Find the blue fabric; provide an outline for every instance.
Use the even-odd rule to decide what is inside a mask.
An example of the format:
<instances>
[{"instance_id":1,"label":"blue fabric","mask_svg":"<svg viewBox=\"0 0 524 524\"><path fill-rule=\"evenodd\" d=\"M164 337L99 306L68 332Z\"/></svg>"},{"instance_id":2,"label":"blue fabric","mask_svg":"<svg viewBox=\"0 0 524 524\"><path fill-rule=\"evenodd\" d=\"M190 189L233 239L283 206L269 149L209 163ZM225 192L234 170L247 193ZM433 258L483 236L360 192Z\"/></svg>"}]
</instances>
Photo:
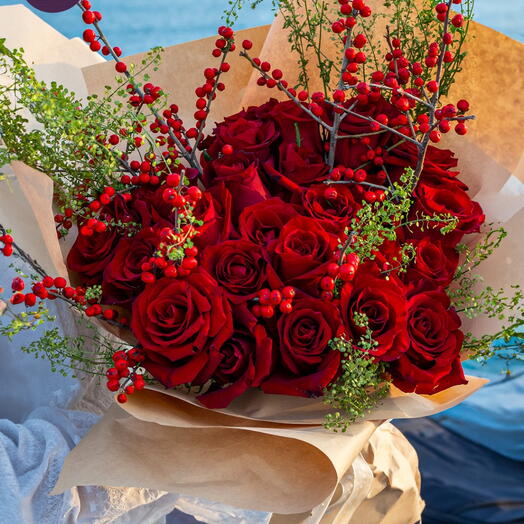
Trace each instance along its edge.
<instances>
[{"instance_id":1,"label":"blue fabric","mask_svg":"<svg viewBox=\"0 0 524 524\"><path fill-rule=\"evenodd\" d=\"M395 425L401 430L415 448L419 457L419 467L422 476L421 493L426 505L422 518L423 524L524 524L524 463L507 458L489 449L468 440L440 425L435 420L427 419L409 419L395 421Z\"/></svg>"},{"instance_id":2,"label":"blue fabric","mask_svg":"<svg viewBox=\"0 0 524 524\"><path fill-rule=\"evenodd\" d=\"M488 378L490 382L476 393L457 406L433 417L438 423L456 433L474 442L512 459L524 461L524 361L512 360L509 365L510 374L506 374L506 362L500 358L492 358L484 364L472 362L465 362L464 367L467 374Z\"/></svg>"},{"instance_id":3,"label":"blue fabric","mask_svg":"<svg viewBox=\"0 0 524 524\"><path fill-rule=\"evenodd\" d=\"M456 407L427 419L400 420L395 422L417 451L422 479L422 496L426 504L423 519L424 524L524 524L524 361L512 360L509 364L510 374L504 358L496 357L484 363L466 362L464 366L467 374L488 378L490 382L480 390Z\"/></svg>"}]
</instances>

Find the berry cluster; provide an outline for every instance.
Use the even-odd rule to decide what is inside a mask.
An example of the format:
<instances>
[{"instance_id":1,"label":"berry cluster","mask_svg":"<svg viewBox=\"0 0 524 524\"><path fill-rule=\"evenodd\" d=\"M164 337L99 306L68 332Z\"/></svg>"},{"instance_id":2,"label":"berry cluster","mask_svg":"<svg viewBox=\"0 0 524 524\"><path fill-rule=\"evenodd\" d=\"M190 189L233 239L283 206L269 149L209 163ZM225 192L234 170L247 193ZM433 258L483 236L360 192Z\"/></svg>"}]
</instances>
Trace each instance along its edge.
<instances>
[{"instance_id":1,"label":"berry cluster","mask_svg":"<svg viewBox=\"0 0 524 524\"><path fill-rule=\"evenodd\" d=\"M255 316L267 319L272 318L275 314L275 308L278 307L279 311L284 314L290 313L293 309L293 300L296 295L296 290L291 286L286 286L280 290L272 290L265 288L259 291L256 300L258 303L253 306L251 310Z\"/></svg>"},{"instance_id":2,"label":"berry cluster","mask_svg":"<svg viewBox=\"0 0 524 524\"><path fill-rule=\"evenodd\" d=\"M107 381L106 386L111 392L121 391L117 396L117 402L122 403L127 402L128 396L134 393L135 391L144 389L145 385L145 381L142 369L139 364L144 360L144 353L138 348L132 348L128 350L118 350L112 356L114 366L108 369L106 372Z\"/></svg>"},{"instance_id":3,"label":"berry cluster","mask_svg":"<svg viewBox=\"0 0 524 524\"><path fill-rule=\"evenodd\" d=\"M2 252L4 256L8 257L12 255L14 250L13 245L14 241L12 236L6 233L0 236L0 240L4 245L1 251Z\"/></svg>"}]
</instances>

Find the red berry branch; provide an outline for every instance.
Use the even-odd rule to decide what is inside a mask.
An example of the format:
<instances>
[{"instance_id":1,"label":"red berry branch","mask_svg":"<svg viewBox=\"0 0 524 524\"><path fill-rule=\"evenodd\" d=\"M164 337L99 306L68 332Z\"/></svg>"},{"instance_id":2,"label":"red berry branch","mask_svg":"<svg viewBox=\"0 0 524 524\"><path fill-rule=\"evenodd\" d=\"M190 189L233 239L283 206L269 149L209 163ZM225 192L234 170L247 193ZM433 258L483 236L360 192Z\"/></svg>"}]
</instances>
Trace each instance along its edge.
<instances>
[{"instance_id":1,"label":"red berry branch","mask_svg":"<svg viewBox=\"0 0 524 524\"><path fill-rule=\"evenodd\" d=\"M120 48L111 46L107 38L101 29L99 22L102 20L102 15L97 11L91 11L91 3L87 0L83 0L78 4L82 11L82 18L86 24L92 24L96 30L96 34L93 30L88 34L84 33L84 39L88 38L97 37L105 44L105 49L116 62L115 69L118 73L124 74L141 100L150 104L154 102L154 98L149 94L144 93L135 80L133 75L129 72L126 63L120 60L121 51ZM182 144L179 139L165 121L156 108L149 106L152 112L161 126L166 126L168 132L170 137L176 145L179 152L192 168L201 173L200 165L193 159L191 155ZM95 42L100 43L96 40L92 40L91 45ZM92 50L98 50L98 45Z\"/></svg>"},{"instance_id":2,"label":"red berry branch","mask_svg":"<svg viewBox=\"0 0 524 524\"><path fill-rule=\"evenodd\" d=\"M345 34L342 39L343 53L338 83L330 101L321 93L295 92L282 77L281 71L275 68L270 76L271 65L247 54L252 44L248 41L240 55L247 59L253 68L260 73L258 84L277 88L283 92L330 134L327 163L332 171L330 179L333 183L352 183L367 184L361 174L356 179L340 180L339 171L334 170L337 141L346 138L360 138L365 145L368 136L388 131L402 139L387 150L389 151L406 141L417 147L417 162L414 175L415 181L420 177L429 142L440 142L441 134L451 131L451 122L457 122L455 130L460 136L467 133L465 121L476 118L472 115L463 115L470 109L466 100L459 101L456 106L449 104L440 109L438 105L444 63L451 63L455 58L448 48L452 43L454 37L448 32L449 24L460 27L464 24L464 17L458 13L450 20L451 4L460 4L462 0L450 0L435 7L437 19L443 23L441 44L434 42L429 45L425 66L429 69L436 67L435 79L427 82L425 87L432 97L427 96L421 76L425 68L419 63L410 64L402 52L400 39L392 37L388 28L385 37L389 50L386 56L387 73L376 71L371 74L372 82L360 81L356 74L360 66L368 61L363 49L368 42L364 34L352 35L358 16L366 17L371 14L370 8L361 0L340 0L340 14L347 17L334 22L331 28L336 35ZM399 116L392 120L385 115L378 115L374 118L361 113L358 109L381 96L382 92L390 94L392 103L399 111ZM371 132L360 135L345 135L339 133L340 125L347 114L370 123ZM414 121L411 111L417 107L428 109ZM345 90L356 90L356 98L346 100ZM324 107L331 107L333 115L331 119L327 117ZM367 183L369 187L384 190L385 186ZM413 78L414 88L403 88ZM380 160L380 153L369 160ZM366 167L367 161L359 169ZM389 178L385 171L385 179Z\"/></svg>"}]
</instances>

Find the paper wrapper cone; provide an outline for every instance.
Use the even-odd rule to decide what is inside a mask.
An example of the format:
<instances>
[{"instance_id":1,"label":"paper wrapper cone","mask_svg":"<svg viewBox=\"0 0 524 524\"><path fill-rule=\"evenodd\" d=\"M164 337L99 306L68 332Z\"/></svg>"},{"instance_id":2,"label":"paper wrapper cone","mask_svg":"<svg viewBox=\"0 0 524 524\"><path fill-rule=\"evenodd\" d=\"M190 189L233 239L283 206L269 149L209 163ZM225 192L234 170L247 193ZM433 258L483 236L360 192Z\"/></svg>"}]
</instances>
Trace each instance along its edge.
<instances>
[{"instance_id":1,"label":"paper wrapper cone","mask_svg":"<svg viewBox=\"0 0 524 524\"><path fill-rule=\"evenodd\" d=\"M68 457L54 492L58 493L73 486L97 484L144 487L180 492L250 509L273 512L272 524L408 523L420 517L419 481L415 453L404 438L383 420L391 418L428 416L453 406L482 386L485 381L469 377L469 383L429 397L402 393L392 387L390 395L367 419L353 425L346 434L333 434L320 427L327 408L322 402L250 392L233 403L227 410L212 411L201 408L192 396L152 388L132 395L123 409L115 405ZM498 77L484 78L495 41L499 52L522 65L522 46L474 23L469 60L458 79L461 97L468 98L478 115L489 113L490 118L473 124L465 145L451 136L449 146L464 156L460 164L475 193L492 202L493 218L502 217L516 230L522 222L522 201L513 201L513 211L501 213L501 194L520 162L522 138L515 128L494 137L491 114L499 92L511 92L511 96L521 97L522 90L515 87L519 77L514 70L500 69ZM24 182L29 175L40 184L43 176L14 164L14 193L0 192L0 211L10 200L20 199L32 210L38 229L29 231L20 220L13 221L19 241L32 249L41 244L40 263L63 275L64 267L52 225L50 183L41 190L29 190ZM170 93L170 103L179 103L182 117L191 123L193 88L201 83L201 71L208 63L214 37L167 48L161 67L151 78ZM269 97L265 89L254 89L252 72L244 59L232 56L226 92L218 96L209 120L211 124L249 104L259 104ZM239 32L236 39L250 38L254 43L252 53L283 68L291 80L297 69L289 54L289 47L278 18L273 25ZM83 70L88 92L102 93L104 85L115 84L112 63L89 66ZM512 282L522 280L522 268L515 264L516 240L500 250L498 256L512 269ZM144 55L137 55L125 61L139 64ZM508 100L506 96L501 112L506 113ZM515 99L515 111L522 105Z\"/></svg>"}]
</instances>

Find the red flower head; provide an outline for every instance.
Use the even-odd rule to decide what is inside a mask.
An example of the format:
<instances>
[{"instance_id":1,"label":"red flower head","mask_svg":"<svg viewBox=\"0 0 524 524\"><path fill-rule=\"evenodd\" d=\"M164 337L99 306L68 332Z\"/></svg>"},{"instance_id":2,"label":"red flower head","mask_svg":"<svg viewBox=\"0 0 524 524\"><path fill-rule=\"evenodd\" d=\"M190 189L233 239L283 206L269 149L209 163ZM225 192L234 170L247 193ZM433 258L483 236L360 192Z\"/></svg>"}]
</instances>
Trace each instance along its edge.
<instances>
[{"instance_id":1,"label":"red flower head","mask_svg":"<svg viewBox=\"0 0 524 524\"><path fill-rule=\"evenodd\" d=\"M428 288L427 284L423 285L411 291L408 302L408 320L409 348L399 359L393 363L391 371L394 379L394 384L405 392L414 392L422 394L432 394L455 385L467 383L461 366L460 355L463 339L463 334L460 330L461 322L455 311L450 308L450 299L443 290Z\"/></svg>"},{"instance_id":2,"label":"red flower head","mask_svg":"<svg viewBox=\"0 0 524 524\"><path fill-rule=\"evenodd\" d=\"M317 299L303 298L295 301L293 311L280 317L277 323L279 341L277 346L280 353L280 363L276 371L262 385L263 392L307 397L321 395L324 388L338 375L341 353L329 347L328 342L340 334L341 323L339 313L336 307L331 303Z\"/></svg>"},{"instance_id":3,"label":"red flower head","mask_svg":"<svg viewBox=\"0 0 524 524\"><path fill-rule=\"evenodd\" d=\"M253 296L262 288L266 280L266 260L259 246L247 240L231 240L205 248L202 258L202 265L214 278L217 282L229 295L233 302L244 301Z\"/></svg>"},{"instance_id":4,"label":"red flower head","mask_svg":"<svg viewBox=\"0 0 524 524\"><path fill-rule=\"evenodd\" d=\"M160 237L157 232L150 228L141 231L133 237L122 237L116 247L114 256L104 270L102 287L103 291L103 302L107 304L113 304L126 305L133 301L143 288L144 284L141 279L142 264L148 262L158 248L160 241Z\"/></svg>"},{"instance_id":5,"label":"red flower head","mask_svg":"<svg viewBox=\"0 0 524 524\"><path fill-rule=\"evenodd\" d=\"M212 351L208 364L201 374L200 381L212 378L213 384L205 394L198 396L199 401L208 408L225 408L235 399L251 387L258 387L271 371L273 359L273 340L269 338L263 325L259 324L254 325L255 318L248 318L250 315L244 308L235 313L235 324L233 334L218 350Z\"/></svg>"},{"instance_id":6,"label":"red flower head","mask_svg":"<svg viewBox=\"0 0 524 524\"><path fill-rule=\"evenodd\" d=\"M402 283L392 276L388 279L381 275L372 264L365 264L359 268L353 284L344 286L341 295L340 307L342 319L348 336L358 345L359 340L366 330L355 322L355 313L366 315L373 338L379 345L369 353L381 360L389 361L396 359L408 349L409 340L407 333L407 302L405 296L406 291Z\"/></svg>"},{"instance_id":7,"label":"red flower head","mask_svg":"<svg viewBox=\"0 0 524 524\"><path fill-rule=\"evenodd\" d=\"M131 326L133 333L147 355L143 365L150 373L167 387L171 387L192 382L207 364L210 350L219 348L233 334L231 308L221 289L205 270L197 269L186 278L182 279L163 278L150 285L141 293L133 304Z\"/></svg>"}]
</instances>

